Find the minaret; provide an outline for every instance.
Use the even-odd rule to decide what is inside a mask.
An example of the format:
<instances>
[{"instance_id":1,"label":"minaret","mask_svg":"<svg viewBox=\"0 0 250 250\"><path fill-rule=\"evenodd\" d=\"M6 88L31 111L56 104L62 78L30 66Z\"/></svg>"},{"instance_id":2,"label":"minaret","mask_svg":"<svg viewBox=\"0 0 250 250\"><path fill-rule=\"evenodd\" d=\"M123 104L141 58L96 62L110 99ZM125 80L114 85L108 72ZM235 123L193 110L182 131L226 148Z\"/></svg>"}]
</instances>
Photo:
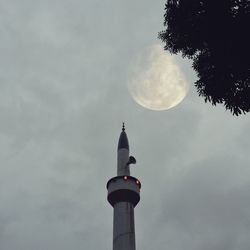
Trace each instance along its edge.
<instances>
[{"instance_id":1,"label":"minaret","mask_svg":"<svg viewBox=\"0 0 250 250\"><path fill-rule=\"evenodd\" d=\"M107 184L108 194L107 198L109 202L113 207L113 250L136 250L135 241L135 236L134 213L134 208L140 200L140 190L141 186L140 182L137 178L130 176L130 164L134 164L137 162L133 156L129 156L129 145L127 136L125 131L124 122L123 127L120 136L118 144L117 159L117 176L110 179Z\"/></svg>"}]
</instances>

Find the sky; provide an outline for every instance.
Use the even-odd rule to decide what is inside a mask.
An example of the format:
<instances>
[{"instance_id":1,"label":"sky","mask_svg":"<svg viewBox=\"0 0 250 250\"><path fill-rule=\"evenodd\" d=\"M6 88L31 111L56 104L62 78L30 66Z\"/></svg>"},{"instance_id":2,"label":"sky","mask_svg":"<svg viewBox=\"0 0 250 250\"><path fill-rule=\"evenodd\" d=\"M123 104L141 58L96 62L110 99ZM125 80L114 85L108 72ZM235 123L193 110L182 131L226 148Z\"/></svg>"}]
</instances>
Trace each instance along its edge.
<instances>
[{"instance_id":1,"label":"sky","mask_svg":"<svg viewBox=\"0 0 250 250\"><path fill-rule=\"evenodd\" d=\"M137 164L131 168L131 174L142 182L141 199L135 210L136 236L137 249L201 250L246 250L250 248L250 204L249 131L250 121L249 114L238 117L233 116L221 106L212 106L199 97L193 85L196 79L190 62L178 57L178 63L190 85L189 93L179 105L166 111L152 111L139 106L130 96L127 87L134 59L146 48L160 43L156 36L163 28L164 0L115 1L77 0L36 0L0 0L0 209L0 250L25 250L112 249L112 208L106 200L106 182L116 174L116 150L122 122L126 121L126 131L129 139L131 154L137 158Z\"/></svg>"}]
</instances>

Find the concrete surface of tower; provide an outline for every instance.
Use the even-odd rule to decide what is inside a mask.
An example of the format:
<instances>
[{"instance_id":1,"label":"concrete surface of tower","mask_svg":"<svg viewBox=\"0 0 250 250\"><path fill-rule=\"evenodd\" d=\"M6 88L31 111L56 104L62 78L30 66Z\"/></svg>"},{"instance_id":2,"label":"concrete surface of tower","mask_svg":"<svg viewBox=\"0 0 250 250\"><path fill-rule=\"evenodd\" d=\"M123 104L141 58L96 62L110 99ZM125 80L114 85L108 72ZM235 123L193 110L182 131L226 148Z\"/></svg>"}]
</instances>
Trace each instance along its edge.
<instances>
[{"instance_id":1,"label":"concrete surface of tower","mask_svg":"<svg viewBox=\"0 0 250 250\"><path fill-rule=\"evenodd\" d=\"M141 183L137 178L130 176L130 164L134 164L137 162L133 156L129 156L129 145L127 136L124 125L121 132L118 144L117 159L117 176L110 179L107 184L108 195L108 199L109 203L113 206L113 250L136 250L135 237L134 212L134 208L138 203L140 199L140 193Z\"/></svg>"}]
</instances>

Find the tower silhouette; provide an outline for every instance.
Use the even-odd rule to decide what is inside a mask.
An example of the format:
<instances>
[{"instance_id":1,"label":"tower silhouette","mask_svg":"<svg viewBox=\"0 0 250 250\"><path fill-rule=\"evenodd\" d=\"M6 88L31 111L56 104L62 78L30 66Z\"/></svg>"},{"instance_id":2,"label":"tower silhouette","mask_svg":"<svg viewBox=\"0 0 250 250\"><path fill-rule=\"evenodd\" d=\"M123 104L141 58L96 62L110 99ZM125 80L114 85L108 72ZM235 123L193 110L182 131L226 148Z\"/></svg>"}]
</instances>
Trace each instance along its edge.
<instances>
[{"instance_id":1,"label":"tower silhouette","mask_svg":"<svg viewBox=\"0 0 250 250\"><path fill-rule=\"evenodd\" d=\"M134 212L134 208L138 203L140 199L140 191L141 185L140 181L136 178L130 175L130 164L134 164L137 162L133 156L129 156L129 145L127 135L125 131L125 127L123 122L122 131L119 138L117 154L117 175L109 180L107 184L108 196L107 198L109 202L113 207L113 250L136 250L135 237Z\"/></svg>"}]
</instances>

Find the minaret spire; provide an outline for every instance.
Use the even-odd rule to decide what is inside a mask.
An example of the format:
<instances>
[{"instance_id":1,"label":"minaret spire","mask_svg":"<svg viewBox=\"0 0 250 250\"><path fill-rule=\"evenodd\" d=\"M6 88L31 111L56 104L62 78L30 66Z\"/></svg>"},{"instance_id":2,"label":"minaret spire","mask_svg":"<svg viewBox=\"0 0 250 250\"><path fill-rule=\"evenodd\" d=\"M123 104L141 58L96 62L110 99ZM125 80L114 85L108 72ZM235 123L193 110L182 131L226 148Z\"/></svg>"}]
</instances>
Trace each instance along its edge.
<instances>
[{"instance_id":1,"label":"minaret spire","mask_svg":"<svg viewBox=\"0 0 250 250\"><path fill-rule=\"evenodd\" d=\"M123 148L129 150L129 145L127 135L125 131L125 129L123 125L122 131L119 138L118 147L118 151Z\"/></svg>"},{"instance_id":2,"label":"minaret spire","mask_svg":"<svg viewBox=\"0 0 250 250\"><path fill-rule=\"evenodd\" d=\"M141 185L139 180L134 177L130 176L130 172L129 167L130 164L135 164L136 162L135 158L129 155L129 145L124 123L123 122L122 131L119 138L117 156L117 176L110 179L107 184L108 194L108 199L109 203L113 206L114 210L113 223L113 250L136 250L135 241L134 211L134 208L138 203L140 199L140 191Z\"/></svg>"}]
</instances>

